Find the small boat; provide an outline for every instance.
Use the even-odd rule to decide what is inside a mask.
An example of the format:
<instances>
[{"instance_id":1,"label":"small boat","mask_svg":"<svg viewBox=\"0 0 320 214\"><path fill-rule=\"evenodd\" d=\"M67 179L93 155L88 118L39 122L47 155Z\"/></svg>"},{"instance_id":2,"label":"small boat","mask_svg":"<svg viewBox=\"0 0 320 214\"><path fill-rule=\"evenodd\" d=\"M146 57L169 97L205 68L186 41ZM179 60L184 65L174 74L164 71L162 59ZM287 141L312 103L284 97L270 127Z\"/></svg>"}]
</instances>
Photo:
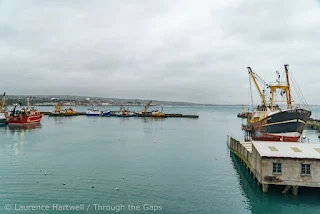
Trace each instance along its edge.
<instances>
[{"instance_id":1,"label":"small boat","mask_svg":"<svg viewBox=\"0 0 320 214\"><path fill-rule=\"evenodd\" d=\"M161 117L165 116L165 113L161 112L162 111L154 110L156 111L152 111L151 114L152 117Z\"/></svg>"},{"instance_id":2,"label":"small boat","mask_svg":"<svg viewBox=\"0 0 320 214\"><path fill-rule=\"evenodd\" d=\"M86 111L86 115L89 116L100 116L101 113L100 110L96 109L89 109Z\"/></svg>"},{"instance_id":3,"label":"small boat","mask_svg":"<svg viewBox=\"0 0 320 214\"><path fill-rule=\"evenodd\" d=\"M89 101L92 106L92 108L91 108L86 111L86 115L89 116L100 116L102 112L100 110L96 109L94 103L93 104L90 100L90 98L85 99L88 101Z\"/></svg>"},{"instance_id":4,"label":"small boat","mask_svg":"<svg viewBox=\"0 0 320 214\"><path fill-rule=\"evenodd\" d=\"M161 111L156 110L152 111L151 116L154 117L164 117L165 115L165 113L163 111L163 105Z\"/></svg>"},{"instance_id":5,"label":"small boat","mask_svg":"<svg viewBox=\"0 0 320 214\"><path fill-rule=\"evenodd\" d=\"M244 110L244 106L242 106L242 112L240 113L238 113L237 117L242 118L248 118L249 115L250 117L250 113L249 112L245 112Z\"/></svg>"},{"instance_id":6,"label":"small boat","mask_svg":"<svg viewBox=\"0 0 320 214\"><path fill-rule=\"evenodd\" d=\"M119 117L133 117L137 115L133 112L128 111L130 110L124 108L124 106L123 108L121 105L120 110L119 112L116 112L116 116Z\"/></svg>"},{"instance_id":7,"label":"small boat","mask_svg":"<svg viewBox=\"0 0 320 214\"><path fill-rule=\"evenodd\" d=\"M123 111L125 112L116 112L116 116L119 117L133 117L137 115L133 112Z\"/></svg>"},{"instance_id":8,"label":"small boat","mask_svg":"<svg viewBox=\"0 0 320 214\"><path fill-rule=\"evenodd\" d=\"M111 111L104 111L103 114L104 116L109 117L111 116Z\"/></svg>"},{"instance_id":9,"label":"small boat","mask_svg":"<svg viewBox=\"0 0 320 214\"><path fill-rule=\"evenodd\" d=\"M63 112L65 116L72 116L77 115L77 111L76 111L70 107L71 108L65 109L64 108L64 112Z\"/></svg>"},{"instance_id":10,"label":"small boat","mask_svg":"<svg viewBox=\"0 0 320 214\"><path fill-rule=\"evenodd\" d=\"M17 105L15 105L13 110L10 115L8 121L8 125L11 126L18 126L30 124L36 124L40 123L42 116L41 112L33 107L30 107L29 98L27 98L27 107L24 107L19 110L15 109L17 108ZM21 102L20 105L21 107Z\"/></svg>"},{"instance_id":11,"label":"small boat","mask_svg":"<svg viewBox=\"0 0 320 214\"><path fill-rule=\"evenodd\" d=\"M63 103L57 103L54 107L54 108L53 110L49 112L49 116L60 116L64 113L61 111L61 107L63 106Z\"/></svg>"}]
</instances>

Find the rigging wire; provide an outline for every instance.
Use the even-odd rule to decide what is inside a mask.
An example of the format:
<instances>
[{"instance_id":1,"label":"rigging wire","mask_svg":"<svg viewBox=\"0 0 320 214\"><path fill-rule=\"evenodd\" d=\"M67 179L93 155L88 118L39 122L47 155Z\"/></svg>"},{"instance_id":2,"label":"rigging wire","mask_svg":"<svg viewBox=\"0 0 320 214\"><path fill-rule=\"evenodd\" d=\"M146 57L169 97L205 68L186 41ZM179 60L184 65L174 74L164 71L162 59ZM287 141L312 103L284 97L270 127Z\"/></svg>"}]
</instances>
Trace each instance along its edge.
<instances>
[{"instance_id":1,"label":"rigging wire","mask_svg":"<svg viewBox=\"0 0 320 214\"><path fill-rule=\"evenodd\" d=\"M290 69L290 73L295 82L295 84L296 84L301 95L303 104L306 105L309 109L309 106L304 96L303 95L301 90L298 84L297 83L296 79L295 79L293 74Z\"/></svg>"},{"instance_id":2,"label":"rigging wire","mask_svg":"<svg viewBox=\"0 0 320 214\"><path fill-rule=\"evenodd\" d=\"M294 78L291 78L292 82L294 82L295 84L294 85L295 89L297 92L296 92L299 98L299 100L301 103L302 104L306 106L308 109L309 107L300 89L296 87L296 86L297 83Z\"/></svg>"}]
</instances>

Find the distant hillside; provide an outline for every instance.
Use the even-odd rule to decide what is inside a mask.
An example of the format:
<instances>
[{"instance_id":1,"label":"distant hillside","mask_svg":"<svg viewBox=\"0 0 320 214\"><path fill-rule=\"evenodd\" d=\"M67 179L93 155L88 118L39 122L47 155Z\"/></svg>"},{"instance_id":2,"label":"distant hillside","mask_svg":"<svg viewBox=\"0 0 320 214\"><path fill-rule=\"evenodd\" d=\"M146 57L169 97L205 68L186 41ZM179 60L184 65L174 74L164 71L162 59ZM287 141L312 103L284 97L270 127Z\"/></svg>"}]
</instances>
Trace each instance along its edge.
<instances>
[{"instance_id":1,"label":"distant hillside","mask_svg":"<svg viewBox=\"0 0 320 214\"><path fill-rule=\"evenodd\" d=\"M7 95L7 104L10 105L20 102L25 103L27 98L29 97L32 104L39 103L47 103L60 101L67 102L86 103L89 101L86 101L87 96L83 96L61 95L11 95ZM112 105L123 104L132 104L143 105L151 100L135 99L128 99L114 98L94 97L90 97L90 100L95 103L99 104L100 103L108 103ZM152 100L152 105L185 105L204 106L202 105L212 106L212 104L202 104L187 102L172 101L168 101Z\"/></svg>"}]
</instances>

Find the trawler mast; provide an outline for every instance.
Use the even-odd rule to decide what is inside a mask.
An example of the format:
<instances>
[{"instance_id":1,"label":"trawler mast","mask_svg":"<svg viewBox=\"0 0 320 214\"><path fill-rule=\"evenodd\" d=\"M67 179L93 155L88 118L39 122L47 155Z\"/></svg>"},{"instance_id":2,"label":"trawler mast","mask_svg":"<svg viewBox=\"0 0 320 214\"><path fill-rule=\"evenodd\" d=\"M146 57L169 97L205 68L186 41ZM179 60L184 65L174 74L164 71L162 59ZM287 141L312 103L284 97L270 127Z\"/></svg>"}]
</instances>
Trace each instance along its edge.
<instances>
[{"instance_id":1,"label":"trawler mast","mask_svg":"<svg viewBox=\"0 0 320 214\"><path fill-rule=\"evenodd\" d=\"M284 64L286 76L286 84L282 83L281 85L280 81L277 81L277 84L271 85L273 84L268 85L268 88L270 88L271 100L270 106L267 102L266 99L259 86L257 80L256 74L252 71L251 67L247 67L249 74L253 80L261 98L266 108L270 107L271 111L274 111L275 101L275 94L277 90L277 89L281 89L286 95L286 99L287 107L288 109L292 109L292 100L290 86L289 78L288 65L286 64L285 66Z\"/></svg>"}]
</instances>

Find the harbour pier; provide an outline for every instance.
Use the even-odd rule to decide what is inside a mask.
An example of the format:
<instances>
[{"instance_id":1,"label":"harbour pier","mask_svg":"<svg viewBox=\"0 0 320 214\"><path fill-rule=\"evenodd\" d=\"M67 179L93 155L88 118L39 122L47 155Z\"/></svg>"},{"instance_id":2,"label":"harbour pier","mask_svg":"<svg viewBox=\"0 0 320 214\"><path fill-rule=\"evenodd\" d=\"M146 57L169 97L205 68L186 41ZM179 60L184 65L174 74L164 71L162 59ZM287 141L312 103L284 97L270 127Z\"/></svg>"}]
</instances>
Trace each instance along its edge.
<instances>
[{"instance_id":1,"label":"harbour pier","mask_svg":"<svg viewBox=\"0 0 320 214\"><path fill-rule=\"evenodd\" d=\"M293 196L298 194L299 187L313 187L320 188L320 145L308 143L308 144L301 143L283 142L251 141L241 142L233 138L228 136L227 144L231 152L239 158L244 164L258 184L262 186L262 191L266 193L268 192L269 186L275 185L284 187L282 193L286 194L291 188Z\"/></svg>"},{"instance_id":2,"label":"harbour pier","mask_svg":"<svg viewBox=\"0 0 320 214\"><path fill-rule=\"evenodd\" d=\"M145 113L141 115L137 114L136 115L135 117L145 117L168 118L173 118L171 117L180 118L199 118L199 116L197 115L193 115L175 114L166 114L159 116L154 116L153 117L152 112L145 112ZM77 112L73 114L65 114L61 113L61 114L55 116L82 116L86 115L86 112ZM117 115L116 116L117 111L111 111L110 114L111 117L116 117ZM41 114L46 115L50 115L50 112L41 112ZM100 116L104 116L102 112Z\"/></svg>"}]
</instances>

